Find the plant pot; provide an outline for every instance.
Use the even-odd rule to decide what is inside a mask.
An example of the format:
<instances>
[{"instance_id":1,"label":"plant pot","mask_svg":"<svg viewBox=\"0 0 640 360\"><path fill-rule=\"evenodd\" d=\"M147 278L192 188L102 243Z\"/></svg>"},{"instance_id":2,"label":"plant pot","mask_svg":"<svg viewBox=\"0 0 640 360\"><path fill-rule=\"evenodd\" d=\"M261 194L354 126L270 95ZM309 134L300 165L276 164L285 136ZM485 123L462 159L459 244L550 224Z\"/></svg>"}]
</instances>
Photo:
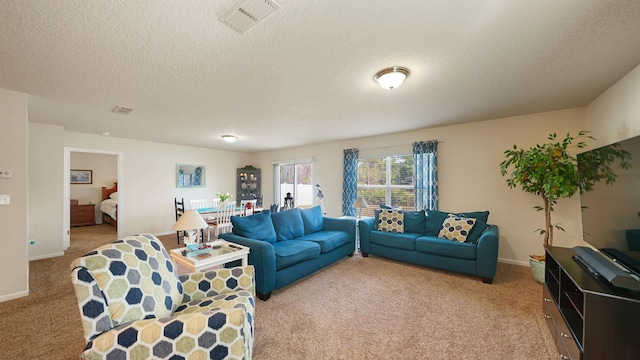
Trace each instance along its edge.
<instances>
[{"instance_id":1,"label":"plant pot","mask_svg":"<svg viewBox=\"0 0 640 360\"><path fill-rule=\"evenodd\" d=\"M544 282L545 274L545 262L543 261L537 260L531 257L530 258L530 265L533 277L537 282L542 283Z\"/></svg>"}]
</instances>

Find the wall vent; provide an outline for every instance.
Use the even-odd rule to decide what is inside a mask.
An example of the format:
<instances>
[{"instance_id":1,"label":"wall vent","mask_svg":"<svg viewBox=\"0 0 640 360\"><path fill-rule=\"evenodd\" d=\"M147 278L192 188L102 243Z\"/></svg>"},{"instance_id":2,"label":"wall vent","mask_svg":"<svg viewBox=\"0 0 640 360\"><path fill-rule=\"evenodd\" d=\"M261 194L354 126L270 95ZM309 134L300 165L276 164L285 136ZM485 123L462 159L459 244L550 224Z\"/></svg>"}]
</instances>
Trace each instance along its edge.
<instances>
[{"instance_id":1,"label":"wall vent","mask_svg":"<svg viewBox=\"0 0 640 360\"><path fill-rule=\"evenodd\" d=\"M116 113L121 114L128 115L131 111L132 113L133 109L121 106L116 106L112 111Z\"/></svg>"},{"instance_id":2,"label":"wall vent","mask_svg":"<svg viewBox=\"0 0 640 360\"><path fill-rule=\"evenodd\" d=\"M280 8L280 6L271 0L241 0L236 3L219 18L220 21L241 34L243 34Z\"/></svg>"}]
</instances>

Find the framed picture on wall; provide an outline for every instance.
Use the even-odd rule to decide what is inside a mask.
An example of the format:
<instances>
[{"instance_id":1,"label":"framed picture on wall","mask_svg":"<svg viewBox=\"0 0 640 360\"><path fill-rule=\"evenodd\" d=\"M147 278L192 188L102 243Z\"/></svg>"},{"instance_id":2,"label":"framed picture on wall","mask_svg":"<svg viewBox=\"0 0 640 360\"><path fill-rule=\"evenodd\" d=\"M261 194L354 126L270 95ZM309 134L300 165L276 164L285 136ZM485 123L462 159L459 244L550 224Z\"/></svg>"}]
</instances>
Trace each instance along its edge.
<instances>
[{"instance_id":1,"label":"framed picture on wall","mask_svg":"<svg viewBox=\"0 0 640 360\"><path fill-rule=\"evenodd\" d=\"M205 167L200 165L196 165L176 164L176 184L178 188L201 187L205 187Z\"/></svg>"},{"instance_id":2,"label":"framed picture on wall","mask_svg":"<svg viewBox=\"0 0 640 360\"><path fill-rule=\"evenodd\" d=\"M73 184L92 184L92 170L81 170L71 169L70 172L70 183Z\"/></svg>"}]
</instances>

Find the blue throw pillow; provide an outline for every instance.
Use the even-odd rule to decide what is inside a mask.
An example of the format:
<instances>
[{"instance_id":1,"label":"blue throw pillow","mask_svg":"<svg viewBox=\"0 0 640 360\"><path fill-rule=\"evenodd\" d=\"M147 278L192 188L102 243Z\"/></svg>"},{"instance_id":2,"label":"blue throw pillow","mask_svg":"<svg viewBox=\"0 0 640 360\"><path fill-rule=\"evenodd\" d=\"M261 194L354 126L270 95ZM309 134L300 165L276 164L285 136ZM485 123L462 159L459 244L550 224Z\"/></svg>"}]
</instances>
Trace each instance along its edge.
<instances>
[{"instance_id":1,"label":"blue throw pillow","mask_svg":"<svg viewBox=\"0 0 640 360\"><path fill-rule=\"evenodd\" d=\"M380 204L379 207L380 209L387 210L391 210L394 208L385 204Z\"/></svg>"},{"instance_id":2,"label":"blue throw pillow","mask_svg":"<svg viewBox=\"0 0 640 360\"><path fill-rule=\"evenodd\" d=\"M476 221L474 225L466 239L465 242L470 243L477 243L478 240L484 231L489 227L486 222L476 218Z\"/></svg>"},{"instance_id":3,"label":"blue throw pillow","mask_svg":"<svg viewBox=\"0 0 640 360\"><path fill-rule=\"evenodd\" d=\"M300 209L298 208L293 208L293 209L281 212L271 214L273 224L277 237L277 241L289 240L304 236L305 231Z\"/></svg>"},{"instance_id":4,"label":"blue throw pillow","mask_svg":"<svg viewBox=\"0 0 640 360\"><path fill-rule=\"evenodd\" d=\"M314 207L300 210L303 222L305 235L323 230L323 217L322 210L320 206L316 206Z\"/></svg>"},{"instance_id":5,"label":"blue throw pillow","mask_svg":"<svg viewBox=\"0 0 640 360\"><path fill-rule=\"evenodd\" d=\"M443 222L448 216L449 212L443 212L435 210L425 210L426 217L425 226L425 234L428 235L437 237L442 227Z\"/></svg>"},{"instance_id":6,"label":"blue throw pillow","mask_svg":"<svg viewBox=\"0 0 640 360\"><path fill-rule=\"evenodd\" d=\"M231 216L230 219L233 227L232 232L237 235L249 238L268 242L272 243L276 242L277 236L271 218L270 211L266 210L251 216Z\"/></svg>"},{"instance_id":7,"label":"blue throw pillow","mask_svg":"<svg viewBox=\"0 0 640 360\"><path fill-rule=\"evenodd\" d=\"M477 211L475 212L456 213L458 214L458 215L469 218L475 218L475 219L483 221L484 223L488 223L488 221L489 211Z\"/></svg>"},{"instance_id":8,"label":"blue throw pillow","mask_svg":"<svg viewBox=\"0 0 640 360\"><path fill-rule=\"evenodd\" d=\"M424 234L425 228L425 223L426 219L424 211L404 211L404 231L412 233Z\"/></svg>"}]
</instances>

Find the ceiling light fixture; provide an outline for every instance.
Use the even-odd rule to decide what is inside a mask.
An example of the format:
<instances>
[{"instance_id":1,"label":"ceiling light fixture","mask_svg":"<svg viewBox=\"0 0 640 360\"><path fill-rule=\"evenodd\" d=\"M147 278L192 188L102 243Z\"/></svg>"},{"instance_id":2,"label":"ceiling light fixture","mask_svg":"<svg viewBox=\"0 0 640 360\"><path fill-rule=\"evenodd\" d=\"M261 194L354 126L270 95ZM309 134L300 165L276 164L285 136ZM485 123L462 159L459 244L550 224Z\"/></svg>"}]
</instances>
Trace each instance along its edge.
<instances>
[{"instance_id":1,"label":"ceiling light fixture","mask_svg":"<svg viewBox=\"0 0 640 360\"><path fill-rule=\"evenodd\" d=\"M221 135L222 139L226 142L231 143L235 142L238 138L237 136L233 135Z\"/></svg>"},{"instance_id":2,"label":"ceiling light fixture","mask_svg":"<svg viewBox=\"0 0 640 360\"><path fill-rule=\"evenodd\" d=\"M403 67L395 66L378 71L374 76L374 79L382 88L387 89L393 89L401 85L410 73L409 69Z\"/></svg>"}]
</instances>

